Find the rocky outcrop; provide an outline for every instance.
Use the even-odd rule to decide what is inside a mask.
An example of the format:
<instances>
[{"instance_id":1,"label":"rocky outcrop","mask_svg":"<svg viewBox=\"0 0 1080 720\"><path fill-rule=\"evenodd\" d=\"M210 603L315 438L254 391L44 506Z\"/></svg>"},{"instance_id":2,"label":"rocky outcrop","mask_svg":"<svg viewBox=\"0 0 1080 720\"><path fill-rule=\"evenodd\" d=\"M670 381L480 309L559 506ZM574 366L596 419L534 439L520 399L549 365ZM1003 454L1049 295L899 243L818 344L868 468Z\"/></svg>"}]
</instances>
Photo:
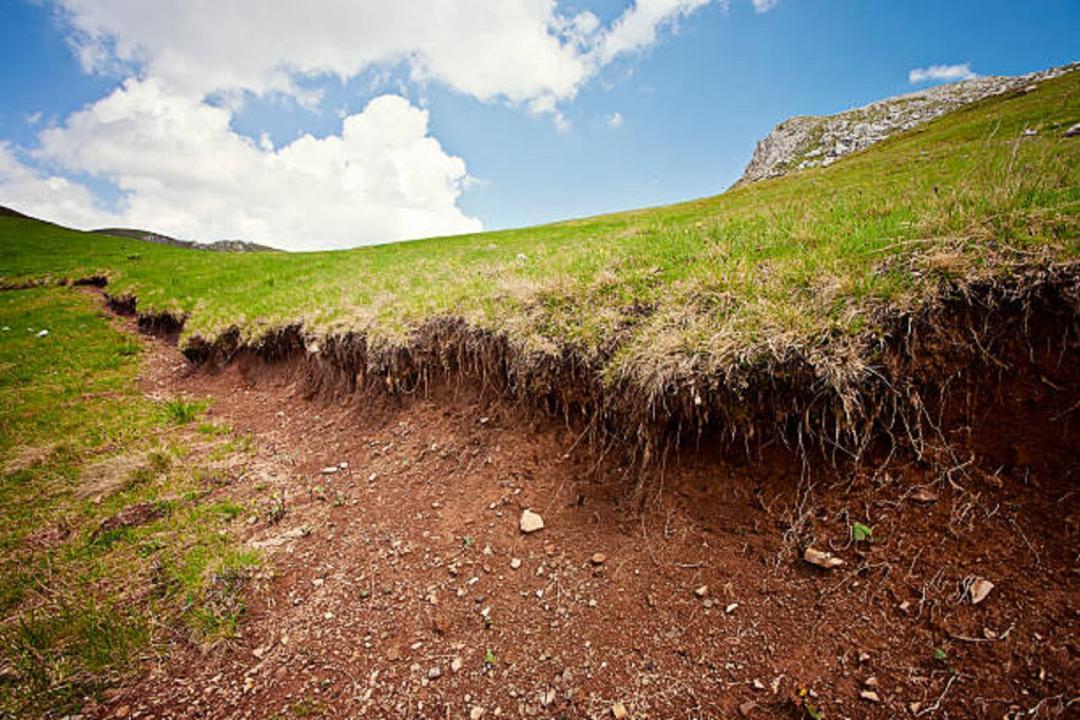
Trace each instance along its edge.
<instances>
[{"instance_id":1,"label":"rocky outcrop","mask_svg":"<svg viewBox=\"0 0 1080 720\"><path fill-rule=\"evenodd\" d=\"M103 228L92 231L99 234L136 239L153 243L190 249L237 253L274 251L274 248L242 240L222 240L206 243L185 240L181 240L157 233L138 229L126 228Z\"/></svg>"},{"instance_id":2,"label":"rocky outcrop","mask_svg":"<svg viewBox=\"0 0 1080 720\"><path fill-rule=\"evenodd\" d=\"M811 167L826 166L845 156L866 148L891 136L918 126L953 110L988 97L1008 92L1022 92L1032 88L1039 82L1076 69L1080 64L1075 64L1015 77L988 76L936 87L879 101L831 116L796 116L781 123L765 138L757 143L753 156L737 186Z\"/></svg>"}]
</instances>

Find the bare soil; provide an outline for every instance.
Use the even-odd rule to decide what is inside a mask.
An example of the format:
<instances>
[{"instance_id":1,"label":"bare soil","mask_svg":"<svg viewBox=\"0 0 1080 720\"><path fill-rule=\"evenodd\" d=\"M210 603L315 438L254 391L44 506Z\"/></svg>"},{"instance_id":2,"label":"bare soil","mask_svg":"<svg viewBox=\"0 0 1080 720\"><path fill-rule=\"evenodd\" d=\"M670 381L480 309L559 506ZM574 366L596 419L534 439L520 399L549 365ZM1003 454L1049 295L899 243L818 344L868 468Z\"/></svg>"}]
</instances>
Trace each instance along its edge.
<instances>
[{"instance_id":1,"label":"bare soil","mask_svg":"<svg viewBox=\"0 0 1080 720\"><path fill-rule=\"evenodd\" d=\"M1080 691L1078 608L1080 376L1072 353L1000 371L968 398L965 423L943 417L944 464L881 450L855 468L801 456L779 444L731 455L705 437L647 471L621 463L617 449L602 456L561 420L539 417L469 383L441 385L410 397L333 401L310 399L300 367L286 360L272 364L243 353L221 370L194 369L170 344L155 341L142 381L148 394L212 396L211 416L252 437L256 453L220 492L261 503L256 521L237 520L234 533L267 553L266 570L247 584L248 608L237 640L204 648L178 632L165 655L147 661L144 674L86 711L87 717L196 718L337 717L392 718L613 718L809 718L807 703L828 718L1076 718ZM801 558L806 546L833 552L845 565L826 571ZM542 515L544 529L524 535L518 521L526 507ZM973 605L971 587L982 578L994 584L986 598ZM873 529L869 542L851 540L855 521ZM275 493L284 497L284 515L271 511Z\"/></svg>"}]
</instances>

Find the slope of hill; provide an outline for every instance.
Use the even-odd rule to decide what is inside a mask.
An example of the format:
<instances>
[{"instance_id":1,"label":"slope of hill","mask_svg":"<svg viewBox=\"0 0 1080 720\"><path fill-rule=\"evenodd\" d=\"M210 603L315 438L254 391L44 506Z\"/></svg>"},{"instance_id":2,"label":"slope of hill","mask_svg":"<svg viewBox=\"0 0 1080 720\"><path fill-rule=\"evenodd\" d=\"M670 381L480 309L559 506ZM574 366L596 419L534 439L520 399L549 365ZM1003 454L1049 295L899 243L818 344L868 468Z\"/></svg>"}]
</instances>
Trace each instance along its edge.
<instances>
[{"instance_id":1,"label":"slope of hill","mask_svg":"<svg viewBox=\"0 0 1080 720\"><path fill-rule=\"evenodd\" d=\"M1022 293L1036 277L1075 282L1079 142L1062 134L1080 115L1080 73L1069 72L1026 93L993 96L835 164L696 201L521 230L418 241L342 252L303 254L206 254L64 231L17 219L4 219L0 272L7 285L24 277L107 275L112 296L137 296L140 313L183 322L183 342L192 358L231 353L240 345L271 350L275 344L327 348L348 377L385 388L409 387L429 372L453 363L483 365L513 392L554 404L584 406L586 414L631 436L650 438L672 429L729 423L782 425L805 414L804 403L848 409L876 406L866 389L881 392L876 356L900 323L933 311L948 297L977 286L987 294ZM779 376L790 386L784 410L766 402Z\"/></svg>"},{"instance_id":2,"label":"slope of hill","mask_svg":"<svg viewBox=\"0 0 1080 720\"><path fill-rule=\"evenodd\" d=\"M828 165L845 156L862 150L891 136L914 128L961 107L995 95L1033 90L1039 82L1059 76L1074 69L1076 64L1014 77L985 77L933 87L925 90L877 101L863 107L828 116L796 116L783 121L765 138L758 143L751 160L736 186L786 174L795 170Z\"/></svg>"},{"instance_id":3,"label":"slope of hill","mask_svg":"<svg viewBox=\"0 0 1080 720\"><path fill-rule=\"evenodd\" d=\"M0 216L0 616L0 714L11 717L674 717L1065 717L1075 698L1076 477L1080 471L1080 138L1064 136L1080 117L1080 74L1073 71L1022 94L992 96L836 162L688 203L519 230L325 253L211 253L73 230L19 216Z\"/></svg>"}]
</instances>

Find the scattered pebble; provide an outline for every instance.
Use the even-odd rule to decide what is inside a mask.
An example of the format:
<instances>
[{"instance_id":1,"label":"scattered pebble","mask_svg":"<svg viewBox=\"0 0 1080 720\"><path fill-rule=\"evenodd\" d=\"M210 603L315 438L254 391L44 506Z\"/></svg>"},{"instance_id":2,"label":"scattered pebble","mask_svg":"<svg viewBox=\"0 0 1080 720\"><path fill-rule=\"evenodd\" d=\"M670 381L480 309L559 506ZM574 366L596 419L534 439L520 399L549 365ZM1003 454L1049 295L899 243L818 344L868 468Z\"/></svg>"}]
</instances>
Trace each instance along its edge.
<instances>
[{"instance_id":1,"label":"scattered pebble","mask_svg":"<svg viewBox=\"0 0 1080 720\"><path fill-rule=\"evenodd\" d=\"M602 565L607 559L605 554L600 552L596 552L591 556L590 561L593 565Z\"/></svg>"},{"instance_id":2,"label":"scattered pebble","mask_svg":"<svg viewBox=\"0 0 1080 720\"><path fill-rule=\"evenodd\" d=\"M483 717L485 713L485 709L480 706L473 706L471 709L469 714L470 720L479 720Z\"/></svg>"},{"instance_id":3,"label":"scattered pebble","mask_svg":"<svg viewBox=\"0 0 1080 720\"><path fill-rule=\"evenodd\" d=\"M709 593L709 589L707 585L703 585L695 589L694 593L697 597L702 598L706 597Z\"/></svg>"},{"instance_id":4,"label":"scattered pebble","mask_svg":"<svg viewBox=\"0 0 1080 720\"><path fill-rule=\"evenodd\" d=\"M520 531L526 534L530 534L539 531L544 527L544 523L542 517L538 514L529 509L523 511L520 520Z\"/></svg>"},{"instance_id":5,"label":"scattered pebble","mask_svg":"<svg viewBox=\"0 0 1080 720\"><path fill-rule=\"evenodd\" d=\"M337 466L328 466L322 468L321 473L327 475L336 473L341 469Z\"/></svg>"},{"instance_id":6,"label":"scattered pebble","mask_svg":"<svg viewBox=\"0 0 1080 720\"><path fill-rule=\"evenodd\" d=\"M521 567L522 563L520 558L515 557L511 559L510 564L511 569L517 570Z\"/></svg>"},{"instance_id":7,"label":"scattered pebble","mask_svg":"<svg viewBox=\"0 0 1080 720\"><path fill-rule=\"evenodd\" d=\"M938 500L938 495L934 492L924 487L918 487L909 497L912 501L924 504L932 504Z\"/></svg>"},{"instance_id":8,"label":"scattered pebble","mask_svg":"<svg viewBox=\"0 0 1080 720\"><path fill-rule=\"evenodd\" d=\"M879 695L875 692L871 690L864 690L860 692L860 697L865 700L872 703L880 703L881 699Z\"/></svg>"},{"instance_id":9,"label":"scattered pebble","mask_svg":"<svg viewBox=\"0 0 1080 720\"><path fill-rule=\"evenodd\" d=\"M845 561L834 556L830 552L817 550L813 548L808 547L804 552L803 558L810 564L827 569L832 569L843 565Z\"/></svg>"},{"instance_id":10,"label":"scattered pebble","mask_svg":"<svg viewBox=\"0 0 1080 720\"><path fill-rule=\"evenodd\" d=\"M611 709L611 713L615 720L625 720L628 716L628 711L622 702L616 702Z\"/></svg>"},{"instance_id":11,"label":"scattered pebble","mask_svg":"<svg viewBox=\"0 0 1080 720\"><path fill-rule=\"evenodd\" d=\"M992 582L984 578L977 578L971 585L969 591L971 604L976 605L984 601L994 587Z\"/></svg>"},{"instance_id":12,"label":"scattered pebble","mask_svg":"<svg viewBox=\"0 0 1080 720\"><path fill-rule=\"evenodd\" d=\"M725 608L725 613L730 614L734 612L738 608L739 604L737 603L729 603Z\"/></svg>"}]
</instances>

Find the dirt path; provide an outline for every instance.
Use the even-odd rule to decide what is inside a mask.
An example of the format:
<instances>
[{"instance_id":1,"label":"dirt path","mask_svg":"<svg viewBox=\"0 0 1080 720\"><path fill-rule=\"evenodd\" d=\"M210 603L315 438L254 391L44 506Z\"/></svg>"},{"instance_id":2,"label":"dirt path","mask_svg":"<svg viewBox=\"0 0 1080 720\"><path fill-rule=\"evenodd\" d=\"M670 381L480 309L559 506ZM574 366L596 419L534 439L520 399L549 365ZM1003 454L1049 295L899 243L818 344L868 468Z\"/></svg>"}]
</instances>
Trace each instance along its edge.
<instances>
[{"instance_id":1,"label":"dirt path","mask_svg":"<svg viewBox=\"0 0 1080 720\"><path fill-rule=\"evenodd\" d=\"M239 361L217 374L190 371L176 350L157 342L142 380L148 393L213 396L212 417L253 438L254 457L232 480L231 490L258 501L264 512L235 531L268 553L267 572L249 583L249 609L237 642L205 650L178 636L165 660L147 662L145 676L87 712L88 717L611 718L805 717L808 703L832 718L949 717L1068 717L1078 689L1076 459L1036 463L1022 454L1004 468L976 462L947 480L914 464L854 476L815 469L807 478L789 453L776 447L752 464L688 452L648 478L646 494L633 494L635 475L596 456L559 422L533 420L466 387L377 407L307 401L286 368ZM800 560L799 540L844 559L845 565L826 571ZM544 529L524 535L518 523L526 507L543 516ZM994 583L985 601L971 604L970 585L981 577ZM853 521L872 527L872 542L851 542Z\"/></svg>"}]
</instances>

